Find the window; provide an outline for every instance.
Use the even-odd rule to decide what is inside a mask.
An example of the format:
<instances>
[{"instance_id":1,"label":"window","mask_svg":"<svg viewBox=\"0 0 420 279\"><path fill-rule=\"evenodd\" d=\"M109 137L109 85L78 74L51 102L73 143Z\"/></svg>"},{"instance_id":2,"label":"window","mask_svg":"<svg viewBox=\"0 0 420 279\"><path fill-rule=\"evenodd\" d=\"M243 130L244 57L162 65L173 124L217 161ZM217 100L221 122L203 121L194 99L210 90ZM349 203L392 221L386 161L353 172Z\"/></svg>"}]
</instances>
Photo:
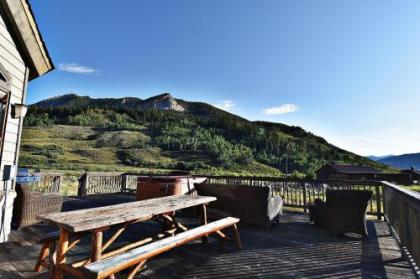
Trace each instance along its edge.
<instances>
[{"instance_id":1,"label":"window","mask_svg":"<svg viewBox=\"0 0 420 279\"><path fill-rule=\"evenodd\" d=\"M10 83L11 79L9 74L1 64L0 65L0 126L0 152L2 153L3 148L3 144L6 127L7 121L7 117L9 109L10 103Z\"/></svg>"},{"instance_id":2,"label":"window","mask_svg":"<svg viewBox=\"0 0 420 279\"><path fill-rule=\"evenodd\" d=\"M10 91L10 81L11 79L9 74L1 64L0 65L0 99L3 99Z\"/></svg>"}]
</instances>

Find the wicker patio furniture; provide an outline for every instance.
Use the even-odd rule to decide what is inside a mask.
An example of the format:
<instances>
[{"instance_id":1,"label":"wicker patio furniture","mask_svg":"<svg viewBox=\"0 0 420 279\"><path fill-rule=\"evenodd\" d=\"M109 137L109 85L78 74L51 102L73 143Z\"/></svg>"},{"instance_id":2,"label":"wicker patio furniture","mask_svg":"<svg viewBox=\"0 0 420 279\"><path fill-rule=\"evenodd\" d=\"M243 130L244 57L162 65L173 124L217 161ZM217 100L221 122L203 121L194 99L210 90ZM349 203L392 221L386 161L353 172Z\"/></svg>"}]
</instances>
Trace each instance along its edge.
<instances>
[{"instance_id":1,"label":"wicker patio furniture","mask_svg":"<svg viewBox=\"0 0 420 279\"><path fill-rule=\"evenodd\" d=\"M339 234L347 232L351 232L358 233L365 237L367 236L366 221L366 212L369 200L372 196L372 191L362 190L327 190L326 197L326 202L319 199L315 200L314 204L309 207L310 213L310 220L330 232Z\"/></svg>"},{"instance_id":2,"label":"wicker patio furniture","mask_svg":"<svg viewBox=\"0 0 420 279\"><path fill-rule=\"evenodd\" d=\"M17 196L14 203L13 216L13 224L18 228L29 226L40 222L37 216L41 214L51 213L56 212L60 212L63 204L63 197L59 193L55 192L47 192L45 193L32 190L29 184L16 184L16 188Z\"/></svg>"}]
</instances>

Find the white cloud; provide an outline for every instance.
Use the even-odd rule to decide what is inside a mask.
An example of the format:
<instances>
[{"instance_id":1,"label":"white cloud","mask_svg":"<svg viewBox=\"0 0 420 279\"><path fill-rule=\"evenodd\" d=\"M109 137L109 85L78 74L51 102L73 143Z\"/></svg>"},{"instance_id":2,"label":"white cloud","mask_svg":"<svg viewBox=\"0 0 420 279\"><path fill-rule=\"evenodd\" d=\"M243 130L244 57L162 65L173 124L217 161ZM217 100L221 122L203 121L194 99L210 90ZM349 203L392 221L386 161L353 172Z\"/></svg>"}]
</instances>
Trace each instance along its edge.
<instances>
[{"instance_id":1,"label":"white cloud","mask_svg":"<svg viewBox=\"0 0 420 279\"><path fill-rule=\"evenodd\" d=\"M222 102L217 104L212 104L216 107L223 110L230 111L234 110L236 106L236 104L231 100L223 100Z\"/></svg>"},{"instance_id":2,"label":"white cloud","mask_svg":"<svg viewBox=\"0 0 420 279\"><path fill-rule=\"evenodd\" d=\"M298 106L293 104L282 104L282 105L264 109L262 113L268 115L274 115L285 114L294 112L298 110Z\"/></svg>"},{"instance_id":3,"label":"white cloud","mask_svg":"<svg viewBox=\"0 0 420 279\"><path fill-rule=\"evenodd\" d=\"M91 67L80 65L76 63L61 63L59 66L59 70L71 73L82 74L92 74L100 72L98 70Z\"/></svg>"}]
</instances>

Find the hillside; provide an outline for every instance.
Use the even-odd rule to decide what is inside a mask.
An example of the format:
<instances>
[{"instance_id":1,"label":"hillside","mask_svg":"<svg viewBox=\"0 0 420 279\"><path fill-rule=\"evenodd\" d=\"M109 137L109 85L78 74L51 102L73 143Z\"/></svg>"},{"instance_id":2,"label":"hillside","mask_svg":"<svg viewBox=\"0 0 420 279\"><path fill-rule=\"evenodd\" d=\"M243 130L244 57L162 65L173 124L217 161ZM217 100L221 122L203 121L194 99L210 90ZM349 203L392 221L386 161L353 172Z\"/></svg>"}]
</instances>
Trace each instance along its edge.
<instances>
[{"instance_id":1,"label":"hillside","mask_svg":"<svg viewBox=\"0 0 420 279\"><path fill-rule=\"evenodd\" d=\"M383 165L333 146L324 139L297 127L276 123L258 121L252 122L204 103L186 101L173 98L170 94L167 93L143 100L135 97L96 99L69 94L48 99L30 106L25 122L21 151L20 165L45 169L163 171L171 169L185 169L198 173L264 175L279 175L286 170L286 157L288 157L288 169L292 174L313 176L317 169L327 162L336 162L362 164L384 169Z\"/></svg>"},{"instance_id":2,"label":"hillside","mask_svg":"<svg viewBox=\"0 0 420 279\"><path fill-rule=\"evenodd\" d=\"M420 153L413 153L411 154L405 154L396 156L392 156L378 160L378 162L394 167L402 169L408 169L412 167L416 169L420 169Z\"/></svg>"}]
</instances>

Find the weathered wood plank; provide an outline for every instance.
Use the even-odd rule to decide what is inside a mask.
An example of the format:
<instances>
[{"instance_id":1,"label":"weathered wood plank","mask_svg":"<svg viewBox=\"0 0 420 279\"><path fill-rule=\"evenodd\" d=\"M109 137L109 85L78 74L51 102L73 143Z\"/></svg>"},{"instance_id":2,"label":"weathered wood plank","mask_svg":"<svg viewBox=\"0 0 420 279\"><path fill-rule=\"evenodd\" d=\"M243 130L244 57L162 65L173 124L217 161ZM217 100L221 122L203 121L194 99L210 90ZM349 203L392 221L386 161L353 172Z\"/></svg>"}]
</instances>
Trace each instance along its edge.
<instances>
[{"instance_id":1,"label":"weathered wood plank","mask_svg":"<svg viewBox=\"0 0 420 279\"><path fill-rule=\"evenodd\" d=\"M208 203L216 200L215 197L177 195L159 198L108 206L89 209L48 214L40 216L43 220L60 226L71 232L77 232L95 229L118 224L139 219L146 219L169 212Z\"/></svg>"},{"instance_id":2,"label":"weathered wood plank","mask_svg":"<svg viewBox=\"0 0 420 279\"><path fill-rule=\"evenodd\" d=\"M96 278L104 278L129 267L151 258L164 252L185 244L206 235L239 223L239 219L231 217L227 217L181 233L152 243L132 250L126 253L111 257L104 260L89 264L82 269L86 270L89 274L94 274Z\"/></svg>"}]
</instances>

